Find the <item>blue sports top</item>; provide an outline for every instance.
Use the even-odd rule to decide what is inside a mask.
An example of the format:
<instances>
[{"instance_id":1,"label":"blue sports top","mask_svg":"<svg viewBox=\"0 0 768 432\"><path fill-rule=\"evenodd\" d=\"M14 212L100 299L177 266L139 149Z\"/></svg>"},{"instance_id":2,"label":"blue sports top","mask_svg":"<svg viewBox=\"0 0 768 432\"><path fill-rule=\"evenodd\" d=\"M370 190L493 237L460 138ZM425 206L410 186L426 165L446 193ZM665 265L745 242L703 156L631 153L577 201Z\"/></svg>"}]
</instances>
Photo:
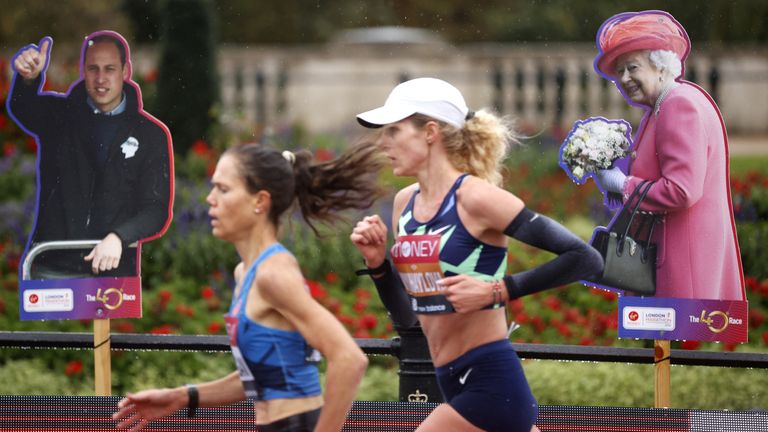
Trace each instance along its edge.
<instances>
[{"instance_id":1,"label":"blue sports top","mask_svg":"<svg viewBox=\"0 0 768 432\"><path fill-rule=\"evenodd\" d=\"M246 317L246 302L259 265L267 258L277 253L291 253L282 245L276 242L263 251L248 270L243 280L239 294L233 299L229 312L225 317L232 351L247 397L252 400L265 400L314 396L322 394L314 351L299 332L266 327Z\"/></svg>"},{"instance_id":2,"label":"blue sports top","mask_svg":"<svg viewBox=\"0 0 768 432\"><path fill-rule=\"evenodd\" d=\"M456 192L468 174L462 174L456 181L445 197L436 215L430 221L420 222L413 217L414 201L420 190L415 191L398 220L398 239L393 247L391 254L406 288L412 298L413 308L416 313L446 313L453 312L453 308L433 283L438 277L465 274L486 281L501 280L505 274L507 265L507 248L484 243L472 236L464 226L458 215L456 201ZM416 256L423 251L423 256ZM429 245L431 240L435 246ZM432 253L431 259L426 257Z\"/></svg>"}]
</instances>

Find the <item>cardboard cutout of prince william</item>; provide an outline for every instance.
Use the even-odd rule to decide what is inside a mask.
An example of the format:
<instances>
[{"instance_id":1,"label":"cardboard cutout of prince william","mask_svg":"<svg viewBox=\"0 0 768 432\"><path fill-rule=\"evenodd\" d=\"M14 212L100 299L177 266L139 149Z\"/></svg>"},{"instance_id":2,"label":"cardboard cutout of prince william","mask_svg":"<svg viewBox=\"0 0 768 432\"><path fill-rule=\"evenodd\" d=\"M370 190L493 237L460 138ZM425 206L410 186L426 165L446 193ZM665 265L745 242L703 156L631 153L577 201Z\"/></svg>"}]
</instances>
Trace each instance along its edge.
<instances>
[{"instance_id":1,"label":"cardboard cutout of prince william","mask_svg":"<svg viewBox=\"0 0 768 432\"><path fill-rule=\"evenodd\" d=\"M112 31L100 31L87 36L82 44L80 60L80 76L64 94L43 90L54 41L49 37L20 49L13 58L14 75L7 107L14 121L38 142L36 219L20 267L20 315L23 320L50 319L95 319L141 317L140 244L161 236L168 226L172 215L173 177L172 139L168 128L144 110L139 86L131 78L132 70L129 45L121 35Z\"/></svg>"}]
</instances>

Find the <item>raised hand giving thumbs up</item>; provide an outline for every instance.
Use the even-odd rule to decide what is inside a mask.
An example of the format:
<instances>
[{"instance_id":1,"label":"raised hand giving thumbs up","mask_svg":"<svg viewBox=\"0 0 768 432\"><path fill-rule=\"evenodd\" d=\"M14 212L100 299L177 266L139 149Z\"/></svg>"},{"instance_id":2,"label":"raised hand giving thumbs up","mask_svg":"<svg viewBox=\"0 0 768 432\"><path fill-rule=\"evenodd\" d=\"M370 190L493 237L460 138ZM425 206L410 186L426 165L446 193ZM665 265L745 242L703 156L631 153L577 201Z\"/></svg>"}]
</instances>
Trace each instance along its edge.
<instances>
[{"instance_id":1,"label":"raised hand giving thumbs up","mask_svg":"<svg viewBox=\"0 0 768 432\"><path fill-rule=\"evenodd\" d=\"M50 37L44 37L40 42L40 46L30 45L22 49L16 56L13 63L14 69L24 80L34 80L39 76L42 70L46 67L50 52L51 46L53 42Z\"/></svg>"}]
</instances>

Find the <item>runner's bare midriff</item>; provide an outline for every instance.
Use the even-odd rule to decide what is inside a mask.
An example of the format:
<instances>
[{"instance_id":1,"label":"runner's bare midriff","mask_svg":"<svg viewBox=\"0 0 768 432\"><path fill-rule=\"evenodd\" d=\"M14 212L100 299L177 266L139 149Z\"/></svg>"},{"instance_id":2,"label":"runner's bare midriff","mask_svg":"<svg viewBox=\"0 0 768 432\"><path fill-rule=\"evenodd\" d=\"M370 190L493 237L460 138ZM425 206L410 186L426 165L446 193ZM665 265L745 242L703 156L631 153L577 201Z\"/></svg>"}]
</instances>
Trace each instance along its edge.
<instances>
[{"instance_id":1,"label":"runner's bare midriff","mask_svg":"<svg viewBox=\"0 0 768 432\"><path fill-rule=\"evenodd\" d=\"M482 310L464 314L456 313L433 315L417 315L428 342L431 356L435 366L439 367L453 360L468 351L478 346L506 338L506 323L504 309Z\"/></svg>"}]
</instances>

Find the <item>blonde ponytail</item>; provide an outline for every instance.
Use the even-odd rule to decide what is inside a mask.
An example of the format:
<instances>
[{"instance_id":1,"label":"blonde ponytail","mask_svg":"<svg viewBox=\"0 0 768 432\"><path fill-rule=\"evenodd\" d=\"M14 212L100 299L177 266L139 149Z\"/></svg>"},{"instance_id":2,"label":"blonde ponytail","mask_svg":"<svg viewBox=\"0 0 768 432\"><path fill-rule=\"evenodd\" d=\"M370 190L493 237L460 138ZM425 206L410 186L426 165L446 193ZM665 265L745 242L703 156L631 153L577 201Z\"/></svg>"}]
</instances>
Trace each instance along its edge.
<instances>
[{"instance_id":1,"label":"blonde ponytail","mask_svg":"<svg viewBox=\"0 0 768 432\"><path fill-rule=\"evenodd\" d=\"M439 122L444 145L451 163L459 170L481 178L497 186L502 186L503 178L502 173L504 161L508 155L511 145L519 143L520 136L515 130L511 119L504 117L500 117L486 110L480 110L467 120L463 128L459 129L446 123ZM434 119L417 113L412 119L416 125L421 126Z\"/></svg>"}]
</instances>

